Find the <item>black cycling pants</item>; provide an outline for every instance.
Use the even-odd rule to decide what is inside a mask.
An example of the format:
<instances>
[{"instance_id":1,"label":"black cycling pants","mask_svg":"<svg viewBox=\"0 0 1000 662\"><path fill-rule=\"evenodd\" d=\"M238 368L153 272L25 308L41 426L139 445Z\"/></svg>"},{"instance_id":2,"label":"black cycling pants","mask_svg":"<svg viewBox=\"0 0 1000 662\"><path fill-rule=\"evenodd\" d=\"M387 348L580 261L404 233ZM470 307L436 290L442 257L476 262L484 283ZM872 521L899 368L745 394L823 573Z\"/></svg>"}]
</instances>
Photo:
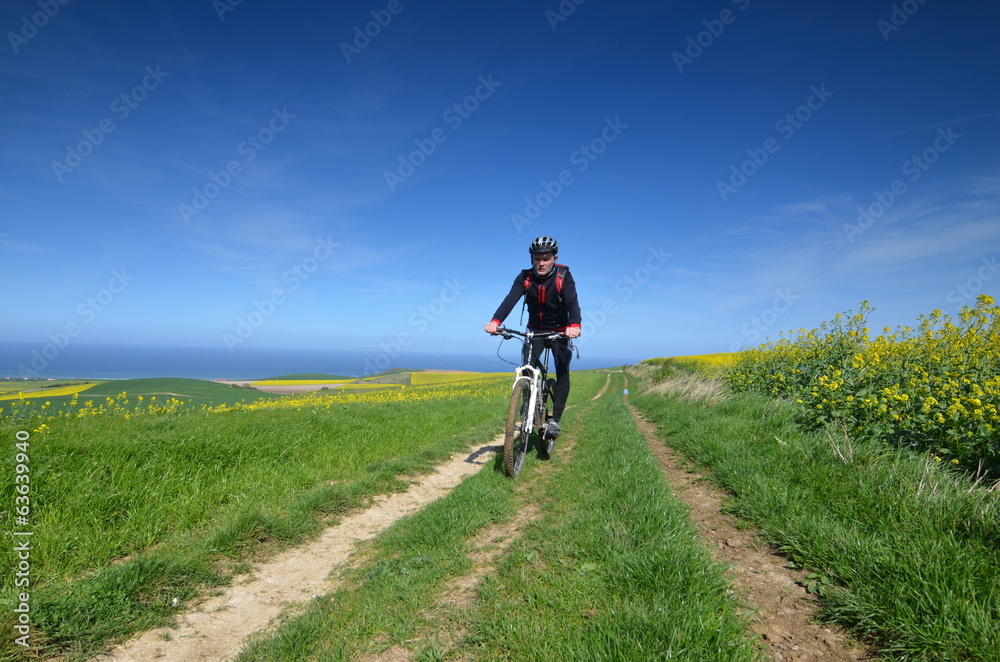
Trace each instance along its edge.
<instances>
[{"instance_id":1,"label":"black cycling pants","mask_svg":"<svg viewBox=\"0 0 1000 662\"><path fill-rule=\"evenodd\" d=\"M561 337L552 340L552 355L554 359L556 374L556 380L553 391L553 408L552 419L560 420L570 392L570 365L572 357L572 350L569 345L569 338ZM540 365L540 358L545 346L546 339L533 339L530 346L531 352L530 358L533 365ZM526 362L527 357L523 357Z\"/></svg>"}]
</instances>

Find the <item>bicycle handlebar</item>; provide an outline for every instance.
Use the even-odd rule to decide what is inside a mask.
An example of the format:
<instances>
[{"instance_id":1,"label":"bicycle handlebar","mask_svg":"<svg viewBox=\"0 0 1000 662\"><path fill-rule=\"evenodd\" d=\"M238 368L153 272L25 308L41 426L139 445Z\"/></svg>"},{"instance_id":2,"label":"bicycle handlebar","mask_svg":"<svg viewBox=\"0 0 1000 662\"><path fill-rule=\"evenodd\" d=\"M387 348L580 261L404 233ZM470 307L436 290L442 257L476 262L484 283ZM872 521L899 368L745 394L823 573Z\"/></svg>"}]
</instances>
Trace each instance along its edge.
<instances>
[{"instance_id":1,"label":"bicycle handlebar","mask_svg":"<svg viewBox=\"0 0 1000 662\"><path fill-rule=\"evenodd\" d=\"M540 338L565 337L565 334L559 331L532 331L522 332L517 330L504 327L498 327L497 334L502 336L506 339L510 339L514 336L519 336L526 339Z\"/></svg>"}]
</instances>

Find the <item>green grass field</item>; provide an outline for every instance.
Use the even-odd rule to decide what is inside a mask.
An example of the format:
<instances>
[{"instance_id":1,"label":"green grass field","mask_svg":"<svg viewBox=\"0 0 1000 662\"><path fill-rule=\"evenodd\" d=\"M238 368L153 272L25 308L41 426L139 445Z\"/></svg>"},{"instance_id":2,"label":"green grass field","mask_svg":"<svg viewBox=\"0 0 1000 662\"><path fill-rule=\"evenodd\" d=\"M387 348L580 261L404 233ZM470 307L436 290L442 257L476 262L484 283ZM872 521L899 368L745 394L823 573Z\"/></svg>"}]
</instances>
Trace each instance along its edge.
<instances>
[{"instance_id":1,"label":"green grass field","mask_svg":"<svg viewBox=\"0 0 1000 662\"><path fill-rule=\"evenodd\" d=\"M298 373L293 374L265 377L249 381L268 381L291 380L307 380L319 382L324 382L349 381L355 379L347 376L318 373Z\"/></svg>"},{"instance_id":2,"label":"green grass field","mask_svg":"<svg viewBox=\"0 0 1000 662\"><path fill-rule=\"evenodd\" d=\"M138 379L103 382L81 394L80 398L114 396L123 392L133 397L141 395L148 398L153 395L195 400L199 404L203 402L223 402L231 399L234 392L239 393L239 398L243 398L250 394L254 397L259 397L259 394L216 382L181 378L155 378L151 379Z\"/></svg>"},{"instance_id":3,"label":"green grass field","mask_svg":"<svg viewBox=\"0 0 1000 662\"><path fill-rule=\"evenodd\" d=\"M405 478L427 471L455 450L490 443L504 423L510 376L350 394L337 389L304 397L272 396L222 411L190 407L159 415L99 415L51 420L43 428L3 419L0 435L8 440L0 501L15 504L17 463L29 468L33 638L42 659L84 660L137 631L163 624L181 608L230 580L235 572L290 545L301 544L340 516L408 485ZM506 479L499 462L482 469L443 498L392 526L363 548L358 564L344 573L342 585L243 650L242 662L353 659L402 648L418 660L686 659L757 660L762 656L722 568L712 562L625 408L623 374L613 374L606 395L594 401L608 374L577 371L563 437L549 462L531 454L518 480ZM727 509L795 564L822 577L821 614L876 645L887 660L1000 660L995 624L1000 614L1000 496L918 453L801 431L788 404L756 396L719 396L716 388L664 395L645 391L639 369L629 373L630 402L659 424L659 437L731 494ZM468 605L438 606L443 588L474 570L470 555L477 534L509 523L526 510L533 514L487 570ZM137 380L129 398L170 391L209 401L243 390L194 380ZM0 577L0 628L11 633L19 589L9 571ZM8 637L0 640L0 660L22 660L24 652ZM19 563L12 545L0 547L0 563L11 569ZM31 438L22 450L13 445L19 431ZM120 392L110 383L99 385L113 398Z\"/></svg>"},{"instance_id":4,"label":"green grass field","mask_svg":"<svg viewBox=\"0 0 1000 662\"><path fill-rule=\"evenodd\" d=\"M489 438L501 418L506 387L483 382L478 398L420 400L410 393L383 404L361 398L351 403L340 397L330 410L287 408L212 413L198 410L135 417L97 416L50 421L47 431L30 435L30 478L34 497L32 570L37 582L34 589L36 631L48 639L48 649L83 657L114 639L162 620L173 610L167 595L189 599L203 586L224 582L237 562L313 535L324 519L365 503L371 496L403 488L398 475L425 471L452 451L478 438ZM187 380L142 380L141 390L149 395L167 387L207 401L237 389ZM9 619L17 591L11 574L5 573L0 594ZM15 494L11 472L4 471L3 503L13 503ZM9 568L17 562L9 545L0 550L0 563ZM8 422L0 428L4 437L13 440L18 427ZM9 656L16 653L9 639L0 643ZM11 445L6 456L13 468L15 448Z\"/></svg>"}]
</instances>

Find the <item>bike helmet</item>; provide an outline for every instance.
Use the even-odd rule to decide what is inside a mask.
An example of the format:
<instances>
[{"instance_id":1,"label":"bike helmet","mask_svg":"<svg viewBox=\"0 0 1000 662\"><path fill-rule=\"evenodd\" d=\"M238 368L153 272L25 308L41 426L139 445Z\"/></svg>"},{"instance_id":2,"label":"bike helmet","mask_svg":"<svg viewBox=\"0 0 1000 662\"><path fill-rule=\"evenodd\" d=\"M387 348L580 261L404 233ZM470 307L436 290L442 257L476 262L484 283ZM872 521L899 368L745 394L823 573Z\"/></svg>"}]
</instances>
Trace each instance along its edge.
<instances>
[{"instance_id":1,"label":"bike helmet","mask_svg":"<svg viewBox=\"0 0 1000 662\"><path fill-rule=\"evenodd\" d=\"M541 236L534 239L529 246L529 253L531 254L551 252L554 253L558 253L558 243L554 238L547 236Z\"/></svg>"}]
</instances>

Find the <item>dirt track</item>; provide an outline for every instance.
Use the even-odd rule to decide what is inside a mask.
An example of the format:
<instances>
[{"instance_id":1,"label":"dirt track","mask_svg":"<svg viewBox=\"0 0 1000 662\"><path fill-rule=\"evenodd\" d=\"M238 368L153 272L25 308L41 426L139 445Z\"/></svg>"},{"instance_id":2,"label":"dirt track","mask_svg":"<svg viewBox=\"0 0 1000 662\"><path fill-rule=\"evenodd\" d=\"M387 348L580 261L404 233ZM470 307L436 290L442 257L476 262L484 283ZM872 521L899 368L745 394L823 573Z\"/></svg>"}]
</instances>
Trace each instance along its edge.
<instances>
[{"instance_id":1,"label":"dirt track","mask_svg":"<svg viewBox=\"0 0 1000 662\"><path fill-rule=\"evenodd\" d=\"M705 482L699 474L689 471L683 458L679 457L655 435L655 426L645 420L633 409L633 415L674 492L691 510L691 516L716 560L730 566L730 575L740 597L755 613L750 626L759 635L767 651L775 660L802 662L825 661L841 662L861 660L871 656L869 652L852 644L844 633L814 621L818 606L799 582L805 574L787 568L787 562L776 550L757 541L752 531L740 529L732 518L722 512L724 493Z\"/></svg>"},{"instance_id":2,"label":"dirt track","mask_svg":"<svg viewBox=\"0 0 1000 662\"><path fill-rule=\"evenodd\" d=\"M482 468L502 446L503 439L501 435L492 445L479 446L455 455L405 492L376 498L374 505L362 512L344 518L340 523L325 530L316 541L288 550L255 570L251 577L239 577L220 595L207 600L181 616L177 628L161 628L149 631L106 654L95 658L101 662L216 662L230 658L239 652L241 642L246 636L263 629L288 606L309 601L313 596L331 591L334 587L329 578L331 571L346 562L358 542L372 538L400 518L425 506L448 492L466 477Z\"/></svg>"}]
</instances>

